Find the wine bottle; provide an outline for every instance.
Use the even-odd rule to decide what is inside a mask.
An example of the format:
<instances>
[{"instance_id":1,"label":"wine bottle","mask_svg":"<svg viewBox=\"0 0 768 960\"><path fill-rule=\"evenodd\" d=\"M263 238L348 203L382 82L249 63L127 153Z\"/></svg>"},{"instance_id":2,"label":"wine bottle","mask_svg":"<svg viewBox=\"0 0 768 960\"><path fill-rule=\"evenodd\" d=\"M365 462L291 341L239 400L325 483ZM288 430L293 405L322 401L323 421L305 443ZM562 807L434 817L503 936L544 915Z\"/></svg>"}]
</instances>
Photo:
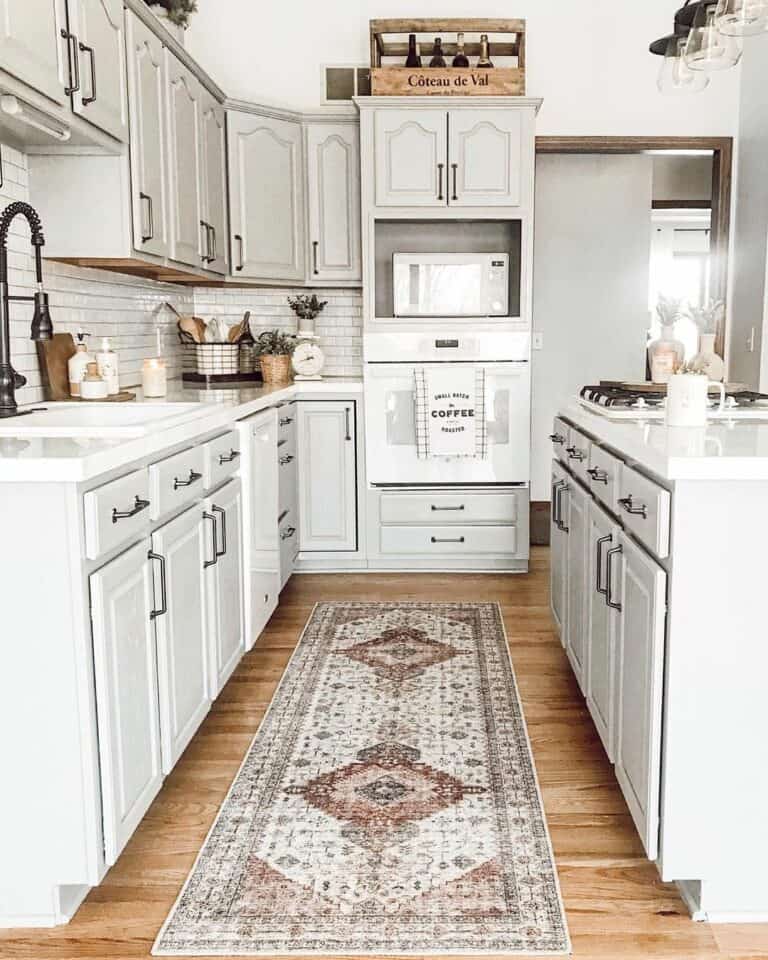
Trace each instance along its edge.
<instances>
[{"instance_id":1,"label":"wine bottle","mask_svg":"<svg viewBox=\"0 0 768 960\"><path fill-rule=\"evenodd\" d=\"M477 68L492 68L493 64L490 58L490 48L487 34L481 34L480 41L481 50L480 51L480 56L477 63Z\"/></svg>"},{"instance_id":2,"label":"wine bottle","mask_svg":"<svg viewBox=\"0 0 768 960\"><path fill-rule=\"evenodd\" d=\"M441 38L437 37L434 42L433 53L432 59L430 60L429 67L438 68L446 67L446 62L443 55Z\"/></svg>"},{"instance_id":3,"label":"wine bottle","mask_svg":"<svg viewBox=\"0 0 768 960\"><path fill-rule=\"evenodd\" d=\"M409 38L407 60L406 58L405 66L409 68L416 68L422 66L415 34L410 34Z\"/></svg>"},{"instance_id":4,"label":"wine bottle","mask_svg":"<svg viewBox=\"0 0 768 960\"><path fill-rule=\"evenodd\" d=\"M457 51L452 62L452 66L456 68L467 68L470 66L470 62L465 53L464 33L457 33Z\"/></svg>"}]
</instances>

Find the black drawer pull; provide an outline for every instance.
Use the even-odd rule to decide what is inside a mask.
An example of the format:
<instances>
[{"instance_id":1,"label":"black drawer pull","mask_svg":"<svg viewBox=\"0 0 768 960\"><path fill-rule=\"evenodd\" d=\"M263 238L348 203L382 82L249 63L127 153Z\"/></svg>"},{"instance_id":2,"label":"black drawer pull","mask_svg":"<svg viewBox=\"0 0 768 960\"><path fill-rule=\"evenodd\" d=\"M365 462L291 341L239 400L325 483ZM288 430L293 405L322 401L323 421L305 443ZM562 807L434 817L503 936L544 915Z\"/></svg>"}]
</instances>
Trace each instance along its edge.
<instances>
[{"instance_id":1,"label":"black drawer pull","mask_svg":"<svg viewBox=\"0 0 768 960\"><path fill-rule=\"evenodd\" d=\"M286 465L291 463L295 458L293 455L286 455L279 458L280 465Z\"/></svg>"},{"instance_id":2,"label":"black drawer pull","mask_svg":"<svg viewBox=\"0 0 768 960\"><path fill-rule=\"evenodd\" d=\"M443 506L431 505L431 510L435 512L446 512L465 511L465 504L456 506Z\"/></svg>"},{"instance_id":3,"label":"black drawer pull","mask_svg":"<svg viewBox=\"0 0 768 960\"><path fill-rule=\"evenodd\" d=\"M287 426L294 422L292 417L279 418L279 426Z\"/></svg>"},{"instance_id":4,"label":"black drawer pull","mask_svg":"<svg viewBox=\"0 0 768 960\"><path fill-rule=\"evenodd\" d=\"M130 518L136 515L146 509L150 506L150 500L145 500L136 495L134 507L132 509L125 511L120 511L116 508L113 508L112 515L112 520L113 524L117 523L120 520Z\"/></svg>"},{"instance_id":5,"label":"black drawer pull","mask_svg":"<svg viewBox=\"0 0 768 960\"><path fill-rule=\"evenodd\" d=\"M607 605L612 608L621 611L622 607L621 603L613 601L612 585L613 579L613 556L624 553L621 545L618 546L608 551L607 554L606 575L607 581L605 597Z\"/></svg>"},{"instance_id":6,"label":"black drawer pull","mask_svg":"<svg viewBox=\"0 0 768 960\"><path fill-rule=\"evenodd\" d=\"M232 462L240 456L240 452L236 450L231 449L229 454L223 454L219 455L219 464L221 465Z\"/></svg>"},{"instance_id":7,"label":"black drawer pull","mask_svg":"<svg viewBox=\"0 0 768 960\"><path fill-rule=\"evenodd\" d=\"M220 555L217 548L218 538L218 528L217 519L215 515L204 510L203 514L203 518L212 522L213 526L213 558L209 560L204 561L203 568L209 568L217 563Z\"/></svg>"},{"instance_id":8,"label":"black drawer pull","mask_svg":"<svg viewBox=\"0 0 768 960\"><path fill-rule=\"evenodd\" d=\"M78 47L80 52L86 52L89 56L90 64L91 92L91 96L82 96L81 101L84 107L97 100L95 55L94 49L86 44L79 42Z\"/></svg>"},{"instance_id":9,"label":"black drawer pull","mask_svg":"<svg viewBox=\"0 0 768 960\"><path fill-rule=\"evenodd\" d=\"M226 555L227 549L227 536L226 511L222 508L212 504L212 511L221 515L222 533L222 549L219 551L216 543L214 541L214 548L217 559Z\"/></svg>"},{"instance_id":10,"label":"black drawer pull","mask_svg":"<svg viewBox=\"0 0 768 960\"><path fill-rule=\"evenodd\" d=\"M609 534L600 538L596 541L596 582L595 587L597 592L607 598L607 587L601 587L601 580L602 556L602 546L603 544L612 542L612 535Z\"/></svg>"},{"instance_id":11,"label":"black drawer pull","mask_svg":"<svg viewBox=\"0 0 768 960\"><path fill-rule=\"evenodd\" d=\"M566 451L568 454L569 459L574 460L578 462L582 462L586 458L586 454L581 450L575 447L576 446L566 447Z\"/></svg>"},{"instance_id":12,"label":"black drawer pull","mask_svg":"<svg viewBox=\"0 0 768 960\"><path fill-rule=\"evenodd\" d=\"M550 434L549 438L553 444L560 445L564 445L566 441L565 437L559 434Z\"/></svg>"},{"instance_id":13,"label":"black drawer pull","mask_svg":"<svg viewBox=\"0 0 768 960\"><path fill-rule=\"evenodd\" d=\"M593 481L601 483L608 484L608 475L607 471L597 468L591 468L586 471Z\"/></svg>"},{"instance_id":14,"label":"black drawer pull","mask_svg":"<svg viewBox=\"0 0 768 960\"><path fill-rule=\"evenodd\" d=\"M621 498L617 501L628 514L641 516L643 519L647 519L648 515L647 507L644 503L638 506L634 504L632 495L631 494L624 498Z\"/></svg>"},{"instance_id":15,"label":"black drawer pull","mask_svg":"<svg viewBox=\"0 0 768 960\"><path fill-rule=\"evenodd\" d=\"M165 557L152 551L148 551L148 559L158 561L160 565L161 601L161 607L157 610L153 609L150 613L150 619L153 620L160 616L167 614L168 610L167 601L166 566L166 561Z\"/></svg>"},{"instance_id":16,"label":"black drawer pull","mask_svg":"<svg viewBox=\"0 0 768 960\"><path fill-rule=\"evenodd\" d=\"M281 533L281 540L285 541L293 537L296 532L296 527L289 526L286 530Z\"/></svg>"},{"instance_id":17,"label":"black drawer pull","mask_svg":"<svg viewBox=\"0 0 768 960\"><path fill-rule=\"evenodd\" d=\"M463 536L456 538L437 538L432 535L431 540L432 544L445 543L452 543L461 544L465 542L465 537Z\"/></svg>"},{"instance_id":18,"label":"black drawer pull","mask_svg":"<svg viewBox=\"0 0 768 960\"><path fill-rule=\"evenodd\" d=\"M188 479L182 480L178 478L174 478L174 490L178 490L180 488L189 486L202 479L202 474L194 471L195 470L190 470Z\"/></svg>"}]
</instances>

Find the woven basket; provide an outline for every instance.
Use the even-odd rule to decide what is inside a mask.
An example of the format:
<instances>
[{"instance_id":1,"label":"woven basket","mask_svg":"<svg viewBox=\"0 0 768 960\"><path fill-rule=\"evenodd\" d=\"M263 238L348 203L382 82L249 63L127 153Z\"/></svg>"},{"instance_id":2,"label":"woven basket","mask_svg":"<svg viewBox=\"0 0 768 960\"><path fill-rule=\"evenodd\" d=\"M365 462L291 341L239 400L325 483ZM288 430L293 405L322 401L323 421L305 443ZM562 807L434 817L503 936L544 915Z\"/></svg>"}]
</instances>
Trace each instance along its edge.
<instances>
[{"instance_id":1,"label":"woven basket","mask_svg":"<svg viewBox=\"0 0 768 960\"><path fill-rule=\"evenodd\" d=\"M260 361L263 379L264 383L279 383L290 382L292 378L291 357L287 355L261 355Z\"/></svg>"}]
</instances>

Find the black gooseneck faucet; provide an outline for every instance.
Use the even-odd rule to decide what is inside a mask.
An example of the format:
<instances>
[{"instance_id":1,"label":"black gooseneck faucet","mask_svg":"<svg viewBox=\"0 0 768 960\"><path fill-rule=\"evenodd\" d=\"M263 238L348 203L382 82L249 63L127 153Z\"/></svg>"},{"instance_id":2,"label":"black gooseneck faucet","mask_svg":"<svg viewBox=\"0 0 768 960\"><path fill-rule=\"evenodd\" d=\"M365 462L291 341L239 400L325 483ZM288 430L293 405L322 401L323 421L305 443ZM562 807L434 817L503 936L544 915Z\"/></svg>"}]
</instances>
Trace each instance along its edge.
<instances>
[{"instance_id":1,"label":"black gooseneck faucet","mask_svg":"<svg viewBox=\"0 0 768 960\"><path fill-rule=\"evenodd\" d=\"M45 242L40 219L36 211L28 203L17 201L7 206L0 216L0 419L20 416L15 398L15 391L26 383L26 378L16 372L11 365L10 348L10 327L9 306L11 302L27 301L34 302L35 308L31 328L31 340L36 341L51 340L53 333L48 304L48 295L44 292L42 284L42 263L41 250ZM25 217L31 228L31 243L35 253L35 261L37 290L34 296L10 296L8 285L7 240L11 223L19 215Z\"/></svg>"}]
</instances>

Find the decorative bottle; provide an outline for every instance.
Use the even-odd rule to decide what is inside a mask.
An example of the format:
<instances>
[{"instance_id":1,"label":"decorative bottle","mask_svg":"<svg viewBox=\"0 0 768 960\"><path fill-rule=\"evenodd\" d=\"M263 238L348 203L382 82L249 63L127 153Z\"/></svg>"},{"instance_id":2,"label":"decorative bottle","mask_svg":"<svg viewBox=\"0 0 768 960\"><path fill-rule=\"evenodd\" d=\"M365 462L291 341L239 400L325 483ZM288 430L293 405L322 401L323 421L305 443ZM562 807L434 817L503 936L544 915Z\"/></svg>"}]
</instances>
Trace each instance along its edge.
<instances>
[{"instance_id":1,"label":"decorative bottle","mask_svg":"<svg viewBox=\"0 0 768 960\"><path fill-rule=\"evenodd\" d=\"M408 52L405 64L406 68L417 68L422 66L415 34L409 34Z\"/></svg>"},{"instance_id":2,"label":"decorative bottle","mask_svg":"<svg viewBox=\"0 0 768 960\"><path fill-rule=\"evenodd\" d=\"M493 64L490 58L490 47L487 34L481 34L480 41L481 50L477 65L478 68L492 68Z\"/></svg>"},{"instance_id":3,"label":"decorative bottle","mask_svg":"<svg viewBox=\"0 0 768 960\"><path fill-rule=\"evenodd\" d=\"M470 66L470 62L465 52L464 33L457 33L457 52L453 59L452 64L453 68L467 68Z\"/></svg>"},{"instance_id":4,"label":"decorative bottle","mask_svg":"<svg viewBox=\"0 0 768 960\"><path fill-rule=\"evenodd\" d=\"M674 337L675 324L662 325L660 338L648 344L648 356L652 383L668 383L670 377L674 372L676 368L683 364L685 357L685 345Z\"/></svg>"},{"instance_id":5,"label":"decorative bottle","mask_svg":"<svg viewBox=\"0 0 768 960\"><path fill-rule=\"evenodd\" d=\"M446 63L442 49L442 41L440 37L436 37L434 43L432 60L430 60L429 66L433 68L441 68L446 67Z\"/></svg>"}]
</instances>

